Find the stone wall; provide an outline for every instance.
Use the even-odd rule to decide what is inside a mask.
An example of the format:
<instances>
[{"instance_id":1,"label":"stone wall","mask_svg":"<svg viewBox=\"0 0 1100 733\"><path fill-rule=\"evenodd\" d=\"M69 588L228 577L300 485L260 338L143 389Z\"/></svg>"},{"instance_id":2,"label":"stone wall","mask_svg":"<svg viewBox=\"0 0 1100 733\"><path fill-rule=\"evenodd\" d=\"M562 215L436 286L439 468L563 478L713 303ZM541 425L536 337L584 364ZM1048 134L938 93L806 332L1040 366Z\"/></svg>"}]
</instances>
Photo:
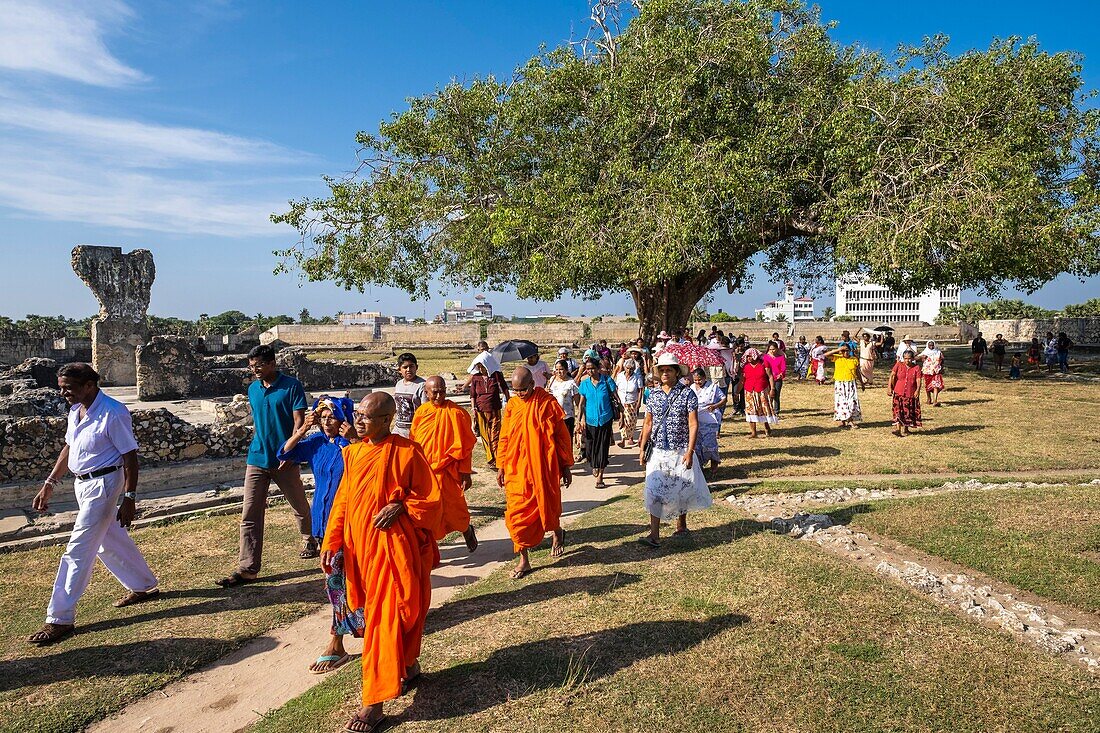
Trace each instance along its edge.
<instances>
[{"instance_id":1,"label":"stone wall","mask_svg":"<svg viewBox=\"0 0 1100 733\"><path fill-rule=\"evenodd\" d=\"M375 346L374 327L362 325L343 326L337 325L279 325L259 334L260 343L269 344L278 341L291 346Z\"/></svg>"},{"instance_id":2,"label":"stone wall","mask_svg":"<svg viewBox=\"0 0 1100 733\"><path fill-rule=\"evenodd\" d=\"M328 390L337 388L391 386L401 377L394 366L375 363L308 359L305 352L298 348L286 348L277 353L277 366L283 371L299 379L306 390Z\"/></svg>"},{"instance_id":3,"label":"stone wall","mask_svg":"<svg viewBox=\"0 0 1100 733\"><path fill-rule=\"evenodd\" d=\"M251 371L240 365L243 357L220 356L204 357L205 341L176 336L158 336L136 350L138 398L144 400L161 400L232 395L245 392L252 379Z\"/></svg>"},{"instance_id":4,"label":"stone wall","mask_svg":"<svg viewBox=\"0 0 1100 733\"><path fill-rule=\"evenodd\" d=\"M381 330L381 339L388 348L439 347L450 347L473 346L480 340L480 324L458 324L382 325Z\"/></svg>"},{"instance_id":5,"label":"stone wall","mask_svg":"<svg viewBox=\"0 0 1100 733\"><path fill-rule=\"evenodd\" d=\"M150 410L137 410L132 413L135 436L139 444L139 458L143 464L153 464L201 458L220 458L244 455L251 441L252 429L250 425L222 425L198 426L185 422L164 408ZM47 475L64 445L66 422L65 417L0 418L0 483L40 479Z\"/></svg>"},{"instance_id":6,"label":"stone wall","mask_svg":"<svg viewBox=\"0 0 1100 733\"><path fill-rule=\"evenodd\" d=\"M490 345L494 345L506 340L530 340L542 346L579 345L585 341L583 324L533 323L535 324L488 324L487 329L487 340Z\"/></svg>"},{"instance_id":7,"label":"stone wall","mask_svg":"<svg viewBox=\"0 0 1100 733\"><path fill-rule=\"evenodd\" d=\"M0 339L0 363L9 364L17 364L31 358L43 358L52 359L61 363L76 361L90 362L92 358L91 340L87 338L63 338L59 339L13 336Z\"/></svg>"},{"instance_id":8,"label":"stone wall","mask_svg":"<svg viewBox=\"0 0 1100 733\"><path fill-rule=\"evenodd\" d=\"M593 323L590 327L590 334L586 346L601 339L606 339L609 344L616 344L624 342L631 342L637 339L639 335L640 323L627 323Z\"/></svg>"},{"instance_id":9,"label":"stone wall","mask_svg":"<svg viewBox=\"0 0 1100 733\"><path fill-rule=\"evenodd\" d=\"M791 324L782 322L734 321L736 322L695 322L690 325L690 334L693 338L701 329L709 335L713 327L716 327L728 336L745 334L752 343L769 339L773 332L778 332L785 341L789 333Z\"/></svg>"},{"instance_id":10,"label":"stone wall","mask_svg":"<svg viewBox=\"0 0 1100 733\"><path fill-rule=\"evenodd\" d=\"M981 320L977 325L978 329L988 341L992 341L997 333L1003 334L1006 339L1013 343L1030 343L1032 338L1044 339L1048 331L1055 333L1064 332L1079 346L1100 347L1100 317L1084 318L1017 319L995 320Z\"/></svg>"}]
</instances>

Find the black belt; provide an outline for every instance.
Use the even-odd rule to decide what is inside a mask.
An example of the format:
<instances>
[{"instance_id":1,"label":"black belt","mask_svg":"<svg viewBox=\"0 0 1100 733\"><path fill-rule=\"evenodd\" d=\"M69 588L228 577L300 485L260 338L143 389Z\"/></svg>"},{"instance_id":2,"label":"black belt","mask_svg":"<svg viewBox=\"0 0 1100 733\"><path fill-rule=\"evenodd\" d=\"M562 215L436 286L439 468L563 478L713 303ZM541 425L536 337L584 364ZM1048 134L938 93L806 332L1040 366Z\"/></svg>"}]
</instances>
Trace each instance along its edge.
<instances>
[{"instance_id":1,"label":"black belt","mask_svg":"<svg viewBox=\"0 0 1100 733\"><path fill-rule=\"evenodd\" d=\"M118 465L95 470L91 472L83 474L76 474L74 478L81 480L89 480L107 475L116 471L123 467Z\"/></svg>"}]
</instances>

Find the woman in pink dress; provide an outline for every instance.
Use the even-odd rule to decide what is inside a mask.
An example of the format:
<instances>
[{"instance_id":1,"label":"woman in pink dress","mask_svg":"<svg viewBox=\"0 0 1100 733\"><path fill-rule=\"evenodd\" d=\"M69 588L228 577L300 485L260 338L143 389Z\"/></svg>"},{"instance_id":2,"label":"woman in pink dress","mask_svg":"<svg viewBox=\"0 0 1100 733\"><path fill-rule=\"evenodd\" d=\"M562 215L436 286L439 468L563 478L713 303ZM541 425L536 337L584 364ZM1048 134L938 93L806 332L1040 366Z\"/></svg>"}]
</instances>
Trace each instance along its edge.
<instances>
[{"instance_id":1,"label":"woman in pink dress","mask_svg":"<svg viewBox=\"0 0 1100 733\"><path fill-rule=\"evenodd\" d=\"M785 376L787 369L787 360L786 355L777 342L773 340L768 343L767 352L761 358L770 369L773 377L774 393L771 400L774 413L778 415L780 411L780 398Z\"/></svg>"}]
</instances>

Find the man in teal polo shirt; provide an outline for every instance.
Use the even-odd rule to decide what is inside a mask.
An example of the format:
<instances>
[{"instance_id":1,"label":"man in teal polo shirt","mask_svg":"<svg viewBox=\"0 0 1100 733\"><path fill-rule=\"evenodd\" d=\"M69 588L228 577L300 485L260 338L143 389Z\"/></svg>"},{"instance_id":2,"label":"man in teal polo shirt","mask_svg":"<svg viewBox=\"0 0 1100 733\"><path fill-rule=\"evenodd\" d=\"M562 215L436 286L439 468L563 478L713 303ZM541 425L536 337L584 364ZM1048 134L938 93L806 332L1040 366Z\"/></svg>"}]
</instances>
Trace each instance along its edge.
<instances>
[{"instance_id":1,"label":"man in teal polo shirt","mask_svg":"<svg viewBox=\"0 0 1100 733\"><path fill-rule=\"evenodd\" d=\"M306 559L318 556L317 546L311 531L311 513L297 463L278 460L278 453L291 434L304 425L306 401L303 385L296 379L280 372L275 366L275 352L270 346L260 345L249 352L249 367L257 378L249 387L248 394L254 425L254 435L247 457L240 536L239 569L216 583L226 588L254 581L261 567L265 515L269 486L273 480L294 512L304 544L300 557Z\"/></svg>"}]
</instances>

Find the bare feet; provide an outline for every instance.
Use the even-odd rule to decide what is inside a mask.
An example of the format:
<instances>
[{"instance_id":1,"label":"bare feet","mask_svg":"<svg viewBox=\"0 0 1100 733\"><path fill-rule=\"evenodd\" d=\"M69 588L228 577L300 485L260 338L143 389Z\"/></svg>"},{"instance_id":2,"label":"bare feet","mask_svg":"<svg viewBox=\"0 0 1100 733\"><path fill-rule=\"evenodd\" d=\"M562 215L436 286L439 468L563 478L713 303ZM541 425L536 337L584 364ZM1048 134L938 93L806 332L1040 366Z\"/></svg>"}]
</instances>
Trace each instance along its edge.
<instances>
[{"instance_id":1,"label":"bare feet","mask_svg":"<svg viewBox=\"0 0 1100 733\"><path fill-rule=\"evenodd\" d=\"M553 557L561 557L564 553L564 539L565 533L563 529L559 529L554 531L550 556Z\"/></svg>"}]
</instances>

